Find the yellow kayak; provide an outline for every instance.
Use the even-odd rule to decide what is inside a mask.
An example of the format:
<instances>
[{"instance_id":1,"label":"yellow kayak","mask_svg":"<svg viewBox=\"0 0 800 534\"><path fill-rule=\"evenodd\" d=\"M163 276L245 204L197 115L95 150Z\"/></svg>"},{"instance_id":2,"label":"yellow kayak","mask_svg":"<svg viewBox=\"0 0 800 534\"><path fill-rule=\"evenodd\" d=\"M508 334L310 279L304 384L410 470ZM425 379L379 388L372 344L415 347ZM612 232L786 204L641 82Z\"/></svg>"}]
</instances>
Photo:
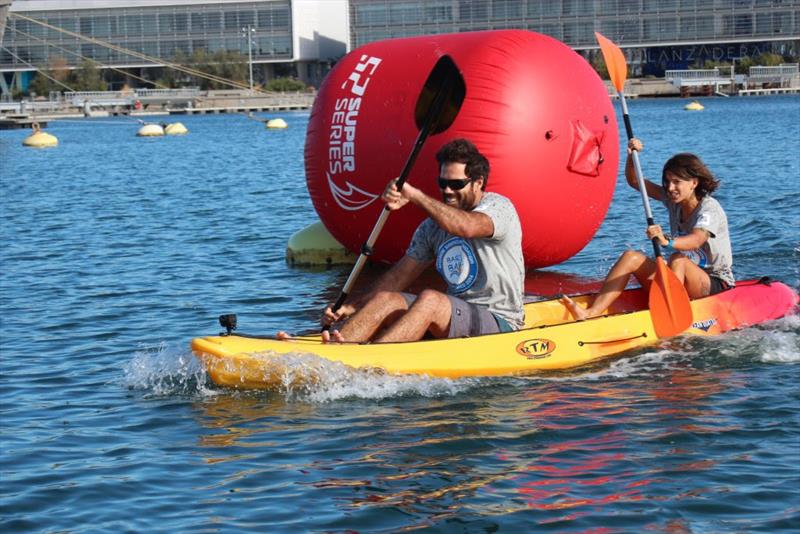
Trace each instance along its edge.
<instances>
[{"instance_id":1,"label":"yellow kayak","mask_svg":"<svg viewBox=\"0 0 800 534\"><path fill-rule=\"evenodd\" d=\"M310 354L354 368L378 369L391 374L413 374L454 378L477 376L525 375L539 372L574 368L658 341L647 306L647 296L640 288L626 291L604 315L583 321L574 321L557 299L534 302L525 305L526 327L518 331L465 338L396 343L365 343L323 344L318 336L298 337L288 341L265 337L232 334L195 338L191 343L192 350L204 365L213 382L220 386L248 389L270 389L280 385L286 375L286 355ZM692 302L694 323L686 332L699 335L712 335L782 317L797 308L798 296L794 290L782 283L764 279L739 282L735 288ZM582 295L572 299L585 304L594 295Z\"/></svg>"}]
</instances>

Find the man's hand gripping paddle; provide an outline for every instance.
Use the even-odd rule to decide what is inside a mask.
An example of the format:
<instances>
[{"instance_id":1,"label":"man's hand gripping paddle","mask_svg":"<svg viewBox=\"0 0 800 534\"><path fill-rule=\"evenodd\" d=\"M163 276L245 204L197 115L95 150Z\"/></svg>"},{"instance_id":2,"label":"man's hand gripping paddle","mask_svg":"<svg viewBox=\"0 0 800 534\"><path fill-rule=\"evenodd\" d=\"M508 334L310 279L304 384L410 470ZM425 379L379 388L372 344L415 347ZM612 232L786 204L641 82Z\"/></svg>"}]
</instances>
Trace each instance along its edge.
<instances>
[{"instance_id":1,"label":"man's hand gripping paddle","mask_svg":"<svg viewBox=\"0 0 800 534\"><path fill-rule=\"evenodd\" d=\"M413 148L396 182L397 189L401 190L423 145L429 136L444 131L452 124L461 108L466 92L466 86L462 75L451 58L445 55L438 60L428 77L418 98L415 108L415 123L419 131ZM390 213L387 205L382 211L361 252L332 310L334 314L341 308L351 291ZM327 326L322 329L328 330Z\"/></svg>"},{"instance_id":2,"label":"man's hand gripping paddle","mask_svg":"<svg viewBox=\"0 0 800 534\"><path fill-rule=\"evenodd\" d=\"M691 326L693 320L691 304L684 286L674 273L666 264L662 256L660 244L657 237L652 240L656 261L656 273L649 292L649 307L655 331L659 337L669 337L679 334ZM627 74L627 63L621 50L611 41L595 31L595 33L612 82L618 93L623 112L623 117L628 140L634 137L629 117L623 89ZM652 214L637 151L633 151L632 154L635 171L644 207L648 225L655 225Z\"/></svg>"}]
</instances>

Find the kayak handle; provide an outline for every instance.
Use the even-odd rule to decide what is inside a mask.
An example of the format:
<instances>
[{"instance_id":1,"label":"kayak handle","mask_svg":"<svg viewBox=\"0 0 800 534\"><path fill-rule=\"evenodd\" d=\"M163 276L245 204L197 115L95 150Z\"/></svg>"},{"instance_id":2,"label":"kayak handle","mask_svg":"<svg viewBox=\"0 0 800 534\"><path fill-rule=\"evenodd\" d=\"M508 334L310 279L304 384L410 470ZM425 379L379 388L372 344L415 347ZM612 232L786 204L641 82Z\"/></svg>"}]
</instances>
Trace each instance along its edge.
<instances>
[{"instance_id":1,"label":"kayak handle","mask_svg":"<svg viewBox=\"0 0 800 534\"><path fill-rule=\"evenodd\" d=\"M630 341L641 338L646 338L647 334L644 332L637 336L609 340L591 341L578 341L578 345L581 346L593 344L609 344Z\"/></svg>"}]
</instances>

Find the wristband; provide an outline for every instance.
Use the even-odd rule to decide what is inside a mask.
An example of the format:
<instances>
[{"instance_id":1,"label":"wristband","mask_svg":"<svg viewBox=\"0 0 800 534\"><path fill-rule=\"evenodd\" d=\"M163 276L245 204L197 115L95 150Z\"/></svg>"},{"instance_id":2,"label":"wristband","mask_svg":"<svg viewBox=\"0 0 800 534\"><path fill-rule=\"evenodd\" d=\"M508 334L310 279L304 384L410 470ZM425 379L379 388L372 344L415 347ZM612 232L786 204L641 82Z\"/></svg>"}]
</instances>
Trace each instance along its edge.
<instances>
[{"instance_id":1,"label":"wristband","mask_svg":"<svg viewBox=\"0 0 800 534\"><path fill-rule=\"evenodd\" d=\"M666 245L667 248L673 248L674 241L671 237L670 239L669 237L668 242Z\"/></svg>"}]
</instances>

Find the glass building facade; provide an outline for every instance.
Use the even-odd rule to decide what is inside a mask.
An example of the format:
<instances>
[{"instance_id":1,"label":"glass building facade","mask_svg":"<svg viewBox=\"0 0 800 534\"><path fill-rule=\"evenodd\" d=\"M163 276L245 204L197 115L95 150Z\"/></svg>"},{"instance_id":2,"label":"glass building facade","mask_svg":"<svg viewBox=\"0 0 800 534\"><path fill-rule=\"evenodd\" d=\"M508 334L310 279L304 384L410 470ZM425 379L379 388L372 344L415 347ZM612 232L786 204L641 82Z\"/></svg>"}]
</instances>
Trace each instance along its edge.
<instances>
[{"instance_id":1,"label":"glass building facade","mask_svg":"<svg viewBox=\"0 0 800 534\"><path fill-rule=\"evenodd\" d=\"M136 6L136 2L120 2L120 7L106 7L94 9L76 9L24 11L24 1L12 6L20 14L57 27L170 62L180 54L188 56L198 49L212 53L226 49L248 55L248 41L243 28L252 27L252 51L254 63L291 61L293 57L291 7L290 0L262 0L236 3L197 2L193 4ZM0 70L30 70L31 66L46 66L57 60L68 66L76 66L86 58L117 67L151 65L141 59L14 16L14 10L8 18L0 56Z\"/></svg>"},{"instance_id":2,"label":"glass building facade","mask_svg":"<svg viewBox=\"0 0 800 534\"><path fill-rule=\"evenodd\" d=\"M350 0L350 40L353 48L375 40L416 35L498 29L525 29L549 35L577 50L597 49L593 32L598 31L622 46L643 57L676 58L659 64L662 69L688 67L694 57L706 56L718 60L771 50L773 42L781 41L796 50L800 32L800 0Z\"/></svg>"}]
</instances>

